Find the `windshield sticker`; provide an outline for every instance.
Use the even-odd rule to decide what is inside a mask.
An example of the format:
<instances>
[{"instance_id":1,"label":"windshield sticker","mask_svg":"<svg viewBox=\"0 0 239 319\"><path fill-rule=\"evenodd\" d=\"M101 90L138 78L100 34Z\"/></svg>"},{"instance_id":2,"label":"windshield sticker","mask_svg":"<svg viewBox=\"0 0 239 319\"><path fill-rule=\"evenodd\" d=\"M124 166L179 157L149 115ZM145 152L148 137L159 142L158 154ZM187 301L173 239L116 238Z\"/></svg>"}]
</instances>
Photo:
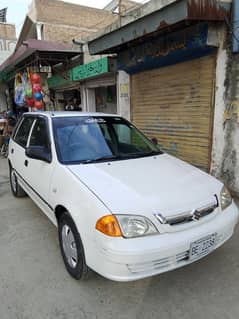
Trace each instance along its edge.
<instances>
[{"instance_id":1,"label":"windshield sticker","mask_svg":"<svg viewBox=\"0 0 239 319\"><path fill-rule=\"evenodd\" d=\"M89 118L87 119L86 119L84 123L89 124L98 123L96 124L106 123L106 121L102 118Z\"/></svg>"}]
</instances>

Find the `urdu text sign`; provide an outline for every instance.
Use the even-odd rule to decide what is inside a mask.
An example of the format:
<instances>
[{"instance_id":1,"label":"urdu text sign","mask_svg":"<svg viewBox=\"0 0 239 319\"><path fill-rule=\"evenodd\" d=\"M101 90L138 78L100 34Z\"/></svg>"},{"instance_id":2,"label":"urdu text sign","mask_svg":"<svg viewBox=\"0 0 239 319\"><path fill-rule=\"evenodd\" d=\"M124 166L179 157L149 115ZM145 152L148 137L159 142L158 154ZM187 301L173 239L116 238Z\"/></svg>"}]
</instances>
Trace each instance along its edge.
<instances>
[{"instance_id":1,"label":"urdu text sign","mask_svg":"<svg viewBox=\"0 0 239 319\"><path fill-rule=\"evenodd\" d=\"M102 74L107 73L108 71L108 59L109 58L105 57L104 58L82 65L76 67L72 69L72 77L73 81L79 81L92 77Z\"/></svg>"}]
</instances>

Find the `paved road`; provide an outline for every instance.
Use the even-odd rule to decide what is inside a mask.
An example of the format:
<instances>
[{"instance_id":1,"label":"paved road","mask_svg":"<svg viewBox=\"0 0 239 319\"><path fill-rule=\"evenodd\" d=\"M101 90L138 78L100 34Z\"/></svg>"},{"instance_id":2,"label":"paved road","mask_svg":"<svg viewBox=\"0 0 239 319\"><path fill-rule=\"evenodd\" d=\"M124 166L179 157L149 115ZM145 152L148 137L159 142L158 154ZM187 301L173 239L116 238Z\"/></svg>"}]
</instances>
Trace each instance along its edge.
<instances>
[{"instance_id":1,"label":"paved road","mask_svg":"<svg viewBox=\"0 0 239 319\"><path fill-rule=\"evenodd\" d=\"M58 245L56 230L29 198L21 199L15 199L11 194L8 179L7 163L5 159L0 159L0 319L107 319L111 318L116 319L144 319L158 318L165 319L239 319L239 226L234 236L227 244L203 260L181 269L155 277L131 283L114 283L93 273L87 282L78 282L71 278L67 273L62 262Z\"/></svg>"}]
</instances>

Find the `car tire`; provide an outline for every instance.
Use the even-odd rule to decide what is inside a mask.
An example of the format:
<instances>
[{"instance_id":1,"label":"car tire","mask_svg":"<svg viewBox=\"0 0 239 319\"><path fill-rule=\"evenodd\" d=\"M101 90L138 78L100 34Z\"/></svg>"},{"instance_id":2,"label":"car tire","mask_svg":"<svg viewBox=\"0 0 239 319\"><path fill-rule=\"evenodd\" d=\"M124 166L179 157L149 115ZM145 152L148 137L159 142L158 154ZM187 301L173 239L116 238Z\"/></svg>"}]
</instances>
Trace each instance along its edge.
<instances>
[{"instance_id":1,"label":"car tire","mask_svg":"<svg viewBox=\"0 0 239 319\"><path fill-rule=\"evenodd\" d=\"M19 185L17 177L16 172L11 166L10 169L10 173L9 171L10 177L10 182L11 190L14 196L19 198L24 197L27 195L20 185Z\"/></svg>"},{"instance_id":2,"label":"car tire","mask_svg":"<svg viewBox=\"0 0 239 319\"><path fill-rule=\"evenodd\" d=\"M58 230L59 240L61 251L65 266L69 273L72 277L78 280L85 280L88 276L89 269L86 264L84 250L80 235L76 227L74 222L70 216L66 213L60 217L58 224Z\"/></svg>"}]
</instances>

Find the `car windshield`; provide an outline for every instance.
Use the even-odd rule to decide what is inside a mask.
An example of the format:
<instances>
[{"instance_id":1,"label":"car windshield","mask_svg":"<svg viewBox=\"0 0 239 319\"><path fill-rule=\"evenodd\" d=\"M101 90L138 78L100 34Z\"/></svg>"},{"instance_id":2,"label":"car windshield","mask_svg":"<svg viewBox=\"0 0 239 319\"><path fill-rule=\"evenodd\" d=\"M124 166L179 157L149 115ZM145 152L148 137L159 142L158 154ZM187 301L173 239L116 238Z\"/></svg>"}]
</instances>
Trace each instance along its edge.
<instances>
[{"instance_id":1,"label":"car windshield","mask_svg":"<svg viewBox=\"0 0 239 319\"><path fill-rule=\"evenodd\" d=\"M162 153L154 143L147 138L129 122L120 117L89 117L83 116L75 117L59 117L53 118L53 127L55 143L59 161L65 164L84 163L91 163L95 162L119 160L157 155Z\"/></svg>"}]
</instances>

